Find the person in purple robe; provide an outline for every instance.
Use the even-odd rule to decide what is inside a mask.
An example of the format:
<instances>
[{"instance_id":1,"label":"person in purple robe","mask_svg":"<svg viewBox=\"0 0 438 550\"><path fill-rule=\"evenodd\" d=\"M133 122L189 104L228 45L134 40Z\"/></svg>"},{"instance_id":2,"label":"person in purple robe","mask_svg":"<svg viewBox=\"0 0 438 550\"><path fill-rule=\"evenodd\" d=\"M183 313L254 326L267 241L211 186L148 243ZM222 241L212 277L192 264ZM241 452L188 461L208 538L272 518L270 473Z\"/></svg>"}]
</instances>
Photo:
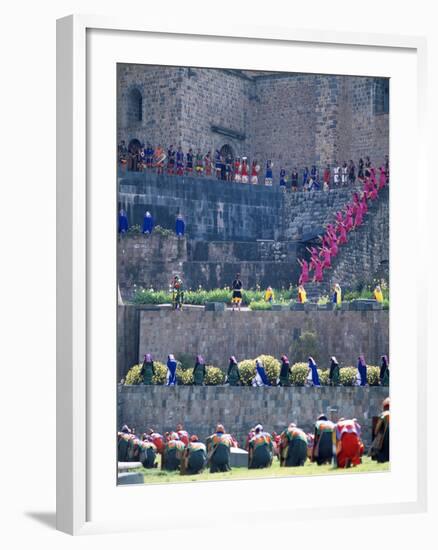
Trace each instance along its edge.
<instances>
[{"instance_id":1,"label":"person in purple robe","mask_svg":"<svg viewBox=\"0 0 438 550\"><path fill-rule=\"evenodd\" d=\"M177 385L177 379L176 375L177 363L173 354L168 354L167 368L166 385L169 386L173 386Z\"/></svg>"},{"instance_id":2,"label":"person in purple robe","mask_svg":"<svg viewBox=\"0 0 438 550\"><path fill-rule=\"evenodd\" d=\"M118 233L123 234L127 232L129 228L128 220L126 211L122 208L119 212L118 221Z\"/></svg>"},{"instance_id":3,"label":"person in purple robe","mask_svg":"<svg viewBox=\"0 0 438 550\"><path fill-rule=\"evenodd\" d=\"M366 386L367 384L367 367L364 356L360 355L358 359L358 363L357 368L358 372L357 381L359 386Z\"/></svg>"},{"instance_id":4,"label":"person in purple robe","mask_svg":"<svg viewBox=\"0 0 438 550\"><path fill-rule=\"evenodd\" d=\"M177 237L184 236L185 232L185 224L182 214L178 214L177 219L176 217L175 230Z\"/></svg>"},{"instance_id":5,"label":"person in purple robe","mask_svg":"<svg viewBox=\"0 0 438 550\"><path fill-rule=\"evenodd\" d=\"M307 380L308 380L308 384L312 386L319 387L321 386L318 372L317 367L317 365L313 357L309 356L308 362L309 372Z\"/></svg>"},{"instance_id":6,"label":"person in purple robe","mask_svg":"<svg viewBox=\"0 0 438 550\"><path fill-rule=\"evenodd\" d=\"M143 234L151 234L153 230L154 226L154 219L150 212L146 210L143 221L143 229L142 227Z\"/></svg>"}]
</instances>

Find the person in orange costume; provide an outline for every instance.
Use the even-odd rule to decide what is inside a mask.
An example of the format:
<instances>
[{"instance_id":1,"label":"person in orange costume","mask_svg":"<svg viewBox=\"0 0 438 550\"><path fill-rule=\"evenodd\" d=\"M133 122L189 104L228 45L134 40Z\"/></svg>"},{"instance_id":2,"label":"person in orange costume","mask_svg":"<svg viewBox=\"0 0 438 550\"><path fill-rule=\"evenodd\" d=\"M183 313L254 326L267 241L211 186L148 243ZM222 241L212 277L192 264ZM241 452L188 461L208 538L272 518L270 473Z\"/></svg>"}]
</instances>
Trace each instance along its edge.
<instances>
[{"instance_id":1,"label":"person in orange costume","mask_svg":"<svg viewBox=\"0 0 438 550\"><path fill-rule=\"evenodd\" d=\"M361 428L356 419L352 419L352 420L341 418L338 422L333 432L334 454L335 455L338 468L344 468L357 465L361 463L361 458L364 451L364 446L360 438L361 432Z\"/></svg>"}]
</instances>

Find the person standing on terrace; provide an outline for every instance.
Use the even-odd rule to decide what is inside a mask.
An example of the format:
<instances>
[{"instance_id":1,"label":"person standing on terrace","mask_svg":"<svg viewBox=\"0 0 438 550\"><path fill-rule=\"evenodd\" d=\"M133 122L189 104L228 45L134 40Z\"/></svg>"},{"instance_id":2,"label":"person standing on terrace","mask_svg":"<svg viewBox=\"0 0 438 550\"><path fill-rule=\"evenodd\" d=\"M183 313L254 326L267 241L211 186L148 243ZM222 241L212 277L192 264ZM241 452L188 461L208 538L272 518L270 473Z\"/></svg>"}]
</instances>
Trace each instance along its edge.
<instances>
[{"instance_id":1,"label":"person standing on terrace","mask_svg":"<svg viewBox=\"0 0 438 550\"><path fill-rule=\"evenodd\" d=\"M291 190L292 192L296 192L298 189L298 172L296 167L295 166L291 174Z\"/></svg>"},{"instance_id":2,"label":"person standing on terrace","mask_svg":"<svg viewBox=\"0 0 438 550\"><path fill-rule=\"evenodd\" d=\"M240 273L237 273L235 279L232 284L232 311L236 310L235 309L235 305L237 304L238 309L240 312L242 300L242 294L243 284L241 280L240 279Z\"/></svg>"},{"instance_id":3,"label":"person standing on terrace","mask_svg":"<svg viewBox=\"0 0 438 550\"><path fill-rule=\"evenodd\" d=\"M204 170L205 174L207 177L211 177L212 171L212 160L211 151L208 151L206 155L204 157Z\"/></svg>"},{"instance_id":4,"label":"person standing on terrace","mask_svg":"<svg viewBox=\"0 0 438 550\"><path fill-rule=\"evenodd\" d=\"M323 174L323 181L324 191L328 191L330 187L330 182L331 174L329 165L327 164Z\"/></svg>"},{"instance_id":5,"label":"person standing on terrace","mask_svg":"<svg viewBox=\"0 0 438 550\"><path fill-rule=\"evenodd\" d=\"M196 174L197 176L201 176L203 172L203 157L200 149L198 148L195 159L195 168Z\"/></svg>"},{"instance_id":6,"label":"person standing on terrace","mask_svg":"<svg viewBox=\"0 0 438 550\"><path fill-rule=\"evenodd\" d=\"M340 183L340 177L341 169L337 161L335 159L333 170L333 183L334 187L338 187Z\"/></svg>"},{"instance_id":7,"label":"person standing on terrace","mask_svg":"<svg viewBox=\"0 0 438 550\"><path fill-rule=\"evenodd\" d=\"M177 216L175 224L175 231L177 236L179 237L183 237L185 233L185 223L181 213L180 212Z\"/></svg>"},{"instance_id":8,"label":"person standing on terrace","mask_svg":"<svg viewBox=\"0 0 438 550\"><path fill-rule=\"evenodd\" d=\"M271 160L267 160L266 166L265 183L266 186L272 186L273 178L273 164Z\"/></svg>"}]
</instances>

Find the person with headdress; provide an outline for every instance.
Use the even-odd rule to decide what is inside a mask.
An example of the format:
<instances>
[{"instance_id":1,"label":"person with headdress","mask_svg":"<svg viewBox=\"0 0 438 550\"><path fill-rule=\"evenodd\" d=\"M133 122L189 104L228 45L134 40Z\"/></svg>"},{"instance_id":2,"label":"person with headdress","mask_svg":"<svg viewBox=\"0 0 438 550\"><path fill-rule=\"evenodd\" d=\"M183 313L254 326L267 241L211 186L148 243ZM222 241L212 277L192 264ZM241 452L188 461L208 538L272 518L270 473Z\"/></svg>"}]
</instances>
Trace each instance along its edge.
<instances>
[{"instance_id":1,"label":"person with headdress","mask_svg":"<svg viewBox=\"0 0 438 550\"><path fill-rule=\"evenodd\" d=\"M147 439L152 442L155 446L159 454L163 454L165 445L165 440L164 436L152 428L149 428L148 432L147 433Z\"/></svg>"},{"instance_id":2,"label":"person with headdress","mask_svg":"<svg viewBox=\"0 0 438 550\"><path fill-rule=\"evenodd\" d=\"M340 222L338 222L338 226L339 235L338 244L341 245L345 244L348 242L347 235L347 231L346 226L344 223Z\"/></svg>"},{"instance_id":3,"label":"person with headdress","mask_svg":"<svg viewBox=\"0 0 438 550\"><path fill-rule=\"evenodd\" d=\"M235 280L233 280L232 285L232 311L234 311L235 307L236 304L237 306L239 311L240 311L242 300L242 292L243 284L240 278L240 273L237 273L236 276Z\"/></svg>"},{"instance_id":4,"label":"person with headdress","mask_svg":"<svg viewBox=\"0 0 438 550\"><path fill-rule=\"evenodd\" d=\"M167 366L166 385L169 386L173 386L177 385L177 379L176 375L177 363L173 354L168 354Z\"/></svg>"},{"instance_id":5,"label":"person with headdress","mask_svg":"<svg viewBox=\"0 0 438 550\"><path fill-rule=\"evenodd\" d=\"M129 227L127 215L126 211L122 208L119 212L118 221L118 232L123 235L124 234L128 231Z\"/></svg>"},{"instance_id":6,"label":"person with headdress","mask_svg":"<svg viewBox=\"0 0 438 550\"><path fill-rule=\"evenodd\" d=\"M329 248L325 246L323 246L321 250L321 252L323 260L323 267L326 269L330 269L331 267L331 252Z\"/></svg>"},{"instance_id":7,"label":"person with headdress","mask_svg":"<svg viewBox=\"0 0 438 550\"><path fill-rule=\"evenodd\" d=\"M181 423L179 423L176 427L175 433L176 432L179 438L184 444L184 445L188 445L189 441L189 435L187 431L186 431Z\"/></svg>"},{"instance_id":8,"label":"person with headdress","mask_svg":"<svg viewBox=\"0 0 438 550\"><path fill-rule=\"evenodd\" d=\"M252 381L252 386L256 387L269 386L271 385L268 377L265 370L263 363L260 359L256 359L256 372L255 376Z\"/></svg>"},{"instance_id":9,"label":"person with headdress","mask_svg":"<svg viewBox=\"0 0 438 550\"><path fill-rule=\"evenodd\" d=\"M176 309L182 310L184 301L184 287L182 279L176 274L173 279L171 284L172 288L172 298L173 310L178 310Z\"/></svg>"},{"instance_id":10,"label":"person with headdress","mask_svg":"<svg viewBox=\"0 0 438 550\"><path fill-rule=\"evenodd\" d=\"M249 171L248 166L247 157L242 157L241 174L241 182L244 183L248 183L248 173Z\"/></svg>"},{"instance_id":11,"label":"person with headdress","mask_svg":"<svg viewBox=\"0 0 438 550\"><path fill-rule=\"evenodd\" d=\"M307 379L307 384L312 386L319 387L321 386L318 372L317 367L317 365L313 357L309 356L308 361L308 367L309 369Z\"/></svg>"},{"instance_id":12,"label":"person with headdress","mask_svg":"<svg viewBox=\"0 0 438 550\"><path fill-rule=\"evenodd\" d=\"M147 169L151 169L153 164L154 150L151 144L148 141L145 151L145 155L146 167Z\"/></svg>"},{"instance_id":13,"label":"person with headdress","mask_svg":"<svg viewBox=\"0 0 438 550\"><path fill-rule=\"evenodd\" d=\"M334 161L333 172L333 185L334 187L338 187L340 183L340 176L341 168L337 160Z\"/></svg>"},{"instance_id":14,"label":"person with headdress","mask_svg":"<svg viewBox=\"0 0 438 550\"><path fill-rule=\"evenodd\" d=\"M280 466L283 467L290 467L303 466L307 459L307 450L308 440L305 432L299 428L294 423L290 423L288 427L281 433L279 450Z\"/></svg>"},{"instance_id":15,"label":"person with headdress","mask_svg":"<svg viewBox=\"0 0 438 550\"><path fill-rule=\"evenodd\" d=\"M153 230L154 226L154 219L150 212L146 210L143 221L143 226L142 230L143 234L151 234Z\"/></svg>"},{"instance_id":16,"label":"person with headdress","mask_svg":"<svg viewBox=\"0 0 438 550\"><path fill-rule=\"evenodd\" d=\"M273 176L273 164L271 160L267 160L266 166L265 181L265 185L268 186L272 186Z\"/></svg>"},{"instance_id":17,"label":"person with headdress","mask_svg":"<svg viewBox=\"0 0 438 550\"><path fill-rule=\"evenodd\" d=\"M201 176L203 172L203 156L201 152L200 148L198 148L195 158L195 171L197 176Z\"/></svg>"},{"instance_id":18,"label":"person with headdress","mask_svg":"<svg viewBox=\"0 0 438 550\"><path fill-rule=\"evenodd\" d=\"M122 173L126 173L127 162L128 150L127 148L124 140L122 140L120 144L118 146L118 158L119 160Z\"/></svg>"},{"instance_id":19,"label":"person with headdress","mask_svg":"<svg viewBox=\"0 0 438 550\"><path fill-rule=\"evenodd\" d=\"M355 166L353 160L350 160L348 170L348 181L350 185L354 185L356 178L355 170L356 172Z\"/></svg>"},{"instance_id":20,"label":"person with headdress","mask_svg":"<svg viewBox=\"0 0 438 550\"><path fill-rule=\"evenodd\" d=\"M329 190L330 186L331 174L330 170L330 166L327 164L325 170L324 168L323 177L323 182L324 190L327 191Z\"/></svg>"},{"instance_id":21,"label":"person with headdress","mask_svg":"<svg viewBox=\"0 0 438 550\"><path fill-rule=\"evenodd\" d=\"M251 183L254 184L258 184L258 174L260 170L260 166L257 161L258 160L254 160L252 163L251 172Z\"/></svg>"},{"instance_id":22,"label":"person with headdress","mask_svg":"<svg viewBox=\"0 0 438 550\"><path fill-rule=\"evenodd\" d=\"M342 302L342 291L340 285L337 283L336 283L333 288L333 293L332 302L337 305L340 305Z\"/></svg>"},{"instance_id":23,"label":"person with headdress","mask_svg":"<svg viewBox=\"0 0 438 550\"><path fill-rule=\"evenodd\" d=\"M272 304L274 300L274 294L273 290L271 286L268 286L265 292L265 294L264 298L265 302L270 303Z\"/></svg>"},{"instance_id":24,"label":"person with headdress","mask_svg":"<svg viewBox=\"0 0 438 550\"><path fill-rule=\"evenodd\" d=\"M367 366L364 357L364 355L360 355L358 358L357 371L357 385L362 386L367 386Z\"/></svg>"},{"instance_id":25,"label":"person with headdress","mask_svg":"<svg viewBox=\"0 0 438 550\"><path fill-rule=\"evenodd\" d=\"M176 174L180 176L184 176L184 154L180 145L176 153Z\"/></svg>"},{"instance_id":26,"label":"person with headdress","mask_svg":"<svg viewBox=\"0 0 438 550\"><path fill-rule=\"evenodd\" d=\"M167 173L171 175L173 175L175 171L175 149L174 151L172 143L169 147L167 154Z\"/></svg>"},{"instance_id":27,"label":"person with headdress","mask_svg":"<svg viewBox=\"0 0 438 550\"><path fill-rule=\"evenodd\" d=\"M153 360L152 355L149 353L144 355L144 359L141 370L141 374L143 381L143 385L151 385L153 382L153 377L155 373L155 369Z\"/></svg>"},{"instance_id":28,"label":"person with headdress","mask_svg":"<svg viewBox=\"0 0 438 550\"><path fill-rule=\"evenodd\" d=\"M194 385L196 385L200 386L204 385L204 381L206 373L206 368L204 359L201 355L197 355L196 358L195 365L193 371L193 375Z\"/></svg>"},{"instance_id":29,"label":"person with headdress","mask_svg":"<svg viewBox=\"0 0 438 550\"><path fill-rule=\"evenodd\" d=\"M212 162L211 151L208 151L203 160L204 160L204 172L207 177L211 177L212 171Z\"/></svg>"},{"instance_id":30,"label":"person with headdress","mask_svg":"<svg viewBox=\"0 0 438 550\"><path fill-rule=\"evenodd\" d=\"M183 237L185 233L185 223L183 217L181 213L180 212L177 216L175 224L175 231L177 236L179 237Z\"/></svg>"},{"instance_id":31,"label":"person with headdress","mask_svg":"<svg viewBox=\"0 0 438 550\"><path fill-rule=\"evenodd\" d=\"M222 165L222 159L221 154L219 150L216 150L215 153L215 167L216 177L217 179L221 179Z\"/></svg>"},{"instance_id":32,"label":"person with headdress","mask_svg":"<svg viewBox=\"0 0 438 550\"><path fill-rule=\"evenodd\" d=\"M207 462L207 452L205 443L200 442L198 436L194 434L191 436L189 441L185 448L182 460L180 472L183 475L193 475L201 473L205 469Z\"/></svg>"},{"instance_id":33,"label":"person with headdress","mask_svg":"<svg viewBox=\"0 0 438 550\"><path fill-rule=\"evenodd\" d=\"M194 157L193 150L192 148L189 148L189 150L186 155L186 173L187 175L191 175L193 171L193 161Z\"/></svg>"},{"instance_id":34,"label":"person with headdress","mask_svg":"<svg viewBox=\"0 0 438 550\"><path fill-rule=\"evenodd\" d=\"M125 424L118 433L118 462L124 462L128 460L128 456L129 442L132 436L131 429Z\"/></svg>"},{"instance_id":35,"label":"person with headdress","mask_svg":"<svg viewBox=\"0 0 438 550\"><path fill-rule=\"evenodd\" d=\"M383 293L381 289L380 285L376 285L376 286L373 292L373 296L375 300L379 303L383 303L384 297L383 298Z\"/></svg>"},{"instance_id":36,"label":"person with headdress","mask_svg":"<svg viewBox=\"0 0 438 550\"><path fill-rule=\"evenodd\" d=\"M298 189L298 180L299 176L298 171L296 167L295 166L291 174L291 190L292 192L296 192Z\"/></svg>"},{"instance_id":37,"label":"person with headdress","mask_svg":"<svg viewBox=\"0 0 438 550\"><path fill-rule=\"evenodd\" d=\"M254 429L254 433L248 444L248 469L258 469L270 467L272 465L273 453L273 443L271 435L263 430L263 426L259 423Z\"/></svg>"},{"instance_id":38,"label":"person with headdress","mask_svg":"<svg viewBox=\"0 0 438 550\"><path fill-rule=\"evenodd\" d=\"M159 144L155 151L153 159L154 165L155 166L157 170L157 174L162 175L164 171L164 163L166 159L166 155L162 146Z\"/></svg>"},{"instance_id":39,"label":"person with headdress","mask_svg":"<svg viewBox=\"0 0 438 550\"><path fill-rule=\"evenodd\" d=\"M155 461L157 454L157 449L153 442L146 439L138 440L138 460L142 463L143 467L147 469L151 469L155 467Z\"/></svg>"},{"instance_id":40,"label":"person with headdress","mask_svg":"<svg viewBox=\"0 0 438 550\"><path fill-rule=\"evenodd\" d=\"M369 454L371 458L379 463L389 462L390 458L390 399L388 396L383 402L383 410L378 419L374 428L373 435L373 441L370 448Z\"/></svg>"},{"instance_id":41,"label":"person with headdress","mask_svg":"<svg viewBox=\"0 0 438 550\"><path fill-rule=\"evenodd\" d=\"M346 186L348 181L348 168L347 163L348 162L344 161L341 170L341 182L343 186Z\"/></svg>"},{"instance_id":42,"label":"person with headdress","mask_svg":"<svg viewBox=\"0 0 438 550\"><path fill-rule=\"evenodd\" d=\"M241 178L242 166L240 157L238 157L235 159L234 166L234 181L239 183L241 182Z\"/></svg>"},{"instance_id":43,"label":"person with headdress","mask_svg":"<svg viewBox=\"0 0 438 550\"><path fill-rule=\"evenodd\" d=\"M344 468L361 464L361 457L364 451L364 446L361 440L361 428L356 419L347 419L341 418L336 424L333 433L333 437L334 453L336 457L336 463L338 468Z\"/></svg>"},{"instance_id":44,"label":"person with headdress","mask_svg":"<svg viewBox=\"0 0 438 550\"><path fill-rule=\"evenodd\" d=\"M333 456L333 432L335 428L335 424L329 420L324 414L319 415L315 424L314 433L314 442L312 450L312 462L317 462L318 465L329 463L331 463Z\"/></svg>"},{"instance_id":45,"label":"person with headdress","mask_svg":"<svg viewBox=\"0 0 438 550\"><path fill-rule=\"evenodd\" d=\"M236 356L231 356L229 362L226 379L225 383L227 383L231 386L236 386L240 384L241 383L241 379L237 361L235 357Z\"/></svg>"},{"instance_id":46,"label":"person with headdress","mask_svg":"<svg viewBox=\"0 0 438 550\"><path fill-rule=\"evenodd\" d=\"M281 167L279 176L280 178L279 184L281 189L284 191L286 191L287 180L286 175L286 170L282 167Z\"/></svg>"},{"instance_id":47,"label":"person with headdress","mask_svg":"<svg viewBox=\"0 0 438 550\"><path fill-rule=\"evenodd\" d=\"M285 354L281 358L281 365L280 369L279 380L280 386L284 387L288 387L291 385L290 376L292 372L291 366L288 358Z\"/></svg>"},{"instance_id":48,"label":"person with headdress","mask_svg":"<svg viewBox=\"0 0 438 550\"><path fill-rule=\"evenodd\" d=\"M172 432L169 437L165 444L163 453L162 458L161 466L162 470L171 471L177 471L180 467L182 458L184 453L185 447L184 443L180 440L178 434L174 432Z\"/></svg>"},{"instance_id":49,"label":"person with headdress","mask_svg":"<svg viewBox=\"0 0 438 550\"><path fill-rule=\"evenodd\" d=\"M335 356L331 356L331 360L329 372L329 382L331 386L337 386L339 385L340 377L340 369L339 364Z\"/></svg>"},{"instance_id":50,"label":"person with headdress","mask_svg":"<svg viewBox=\"0 0 438 550\"><path fill-rule=\"evenodd\" d=\"M360 158L358 162L358 179L362 182L364 179L364 162L362 158Z\"/></svg>"},{"instance_id":51,"label":"person with headdress","mask_svg":"<svg viewBox=\"0 0 438 550\"><path fill-rule=\"evenodd\" d=\"M307 261L303 259L304 260L297 259L297 261L301 267L301 273L299 279L299 285L303 285L309 281L309 266Z\"/></svg>"},{"instance_id":52,"label":"person with headdress","mask_svg":"<svg viewBox=\"0 0 438 550\"><path fill-rule=\"evenodd\" d=\"M323 281L323 277L324 263L323 261L315 259L314 264L314 275L313 282L321 282Z\"/></svg>"},{"instance_id":53,"label":"person with headdress","mask_svg":"<svg viewBox=\"0 0 438 550\"><path fill-rule=\"evenodd\" d=\"M381 363L379 375L379 385L384 386L389 386L389 379L390 373L389 368L388 359L387 355L382 355L381 358Z\"/></svg>"},{"instance_id":54,"label":"person with headdress","mask_svg":"<svg viewBox=\"0 0 438 550\"><path fill-rule=\"evenodd\" d=\"M297 291L297 299L298 303L302 303L303 304L307 302L307 295L304 287L303 284L299 284Z\"/></svg>"},{"instance_id":55,"label":"person with headdress","mask_svg":"<svg viewBox=\"0 0 438 550\"><path fill-rule=\"evenodd\" d=\"M231 470L230 461L230 449L234 444L231 435L225 432L224 426L222 424L218 424L216 428L215 433L207 438L207 450L208 462L210 469L210 473L226 472Z\"/></svg>"}]
</instances>

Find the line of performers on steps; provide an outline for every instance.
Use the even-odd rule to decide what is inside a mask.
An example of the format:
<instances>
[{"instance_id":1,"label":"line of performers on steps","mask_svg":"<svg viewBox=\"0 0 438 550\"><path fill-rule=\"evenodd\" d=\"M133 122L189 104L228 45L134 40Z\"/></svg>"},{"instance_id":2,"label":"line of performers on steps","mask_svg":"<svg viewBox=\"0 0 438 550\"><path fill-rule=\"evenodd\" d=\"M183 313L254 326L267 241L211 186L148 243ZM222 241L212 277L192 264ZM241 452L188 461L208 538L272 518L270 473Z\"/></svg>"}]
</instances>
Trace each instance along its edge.
<instances>
[{"instance_id":1,"label":"line of performers on steps","mask_svg":"<svg viewBox=\"0 0 438 550\"><path fill-rule=\"evenodd\" d=\"M326 227L325 233L320 238L321 245L314 247L306 248L310 255L310 260L298 260L301 267L301 272L298 284L303 285L312 279L315 282L322 282L324 270L332 268L331 260L339 254L339 248L348 243L348 234L357 229L363 224L365 216L368 212L369 204L377 200L380 192L387 184L386 172L382 171L378 181L377 180L374 168L371 168L371 176L364 179L363 188L362 193L354 192L352 201L341 210L336 213L334 223L329 223ZM313 271L313 278L310 276Z\"/></svg>"},{"instance_id":2,"label":"line of performers on steps","mask_svg":"<svg viewBox=\"0 0 438 550\"><path fill-rule=\"evenodd\" d=\"M292 368L287 355L282 355L279 376L275 383L271 383L261 359L255 359L255 374L251 385L255 387L270 386L280 386L287 387L291 386L291 380ZM224 384L232 386L243 385L237 359L231 355ZM152 385L155 372L153 356L149 353L145 355L141 370L141 375L144 385ZM203 386L207 369L203 356L197 354L193 370L193 384ZM169 354L167 363L166 386L178 386L177 367L177 362L173 354ZM308 361L308 374L306 380L306 386L321 387L317 364L310 355ZM368 386L367 366L363 353L358 357L356 383L357 386ZM329 370L329 385L334 386L340 385L340 367L336 357L332 355ZM389 363L387 355L382 355L379 376L379 386L389 386Z\"/></svg>"},{"instance_id":3,"label":"line of performers on steps","mask_svg":"<svg viewBox=\"0 0 438 550\"><path fill-rule=\"evenodd\" d=\"M312 433L307 433L294 423L290 423L280 434L266 432L261 424L257 424L248 434L245 447L248 452L248 469L270 468L275 457L278 459L281 467L301 467L309 460L319 465L332 464L339 468L353 467L361 464L365 448L361 435L361 426L356 419L341 418L335 423L322 414L318 416ZM230 459L232 448L239 447L236 439L226 431L222 424L218 424L214 433L209 436L203 444L195 434L190 435L180 424L175 431L162 435L151 428L139 439L126 424L118 434L118 461L140 461L146 469L158 468L157 455L161 456L161 470L178 471L182 474L198 474L209 468L210 473L231 471ZM387 397L383 402L383 409L373 427L373 441L367 453L370 457L380 463L389 462L390 429L390 401Z\"/></svg>"}]
</instances>

